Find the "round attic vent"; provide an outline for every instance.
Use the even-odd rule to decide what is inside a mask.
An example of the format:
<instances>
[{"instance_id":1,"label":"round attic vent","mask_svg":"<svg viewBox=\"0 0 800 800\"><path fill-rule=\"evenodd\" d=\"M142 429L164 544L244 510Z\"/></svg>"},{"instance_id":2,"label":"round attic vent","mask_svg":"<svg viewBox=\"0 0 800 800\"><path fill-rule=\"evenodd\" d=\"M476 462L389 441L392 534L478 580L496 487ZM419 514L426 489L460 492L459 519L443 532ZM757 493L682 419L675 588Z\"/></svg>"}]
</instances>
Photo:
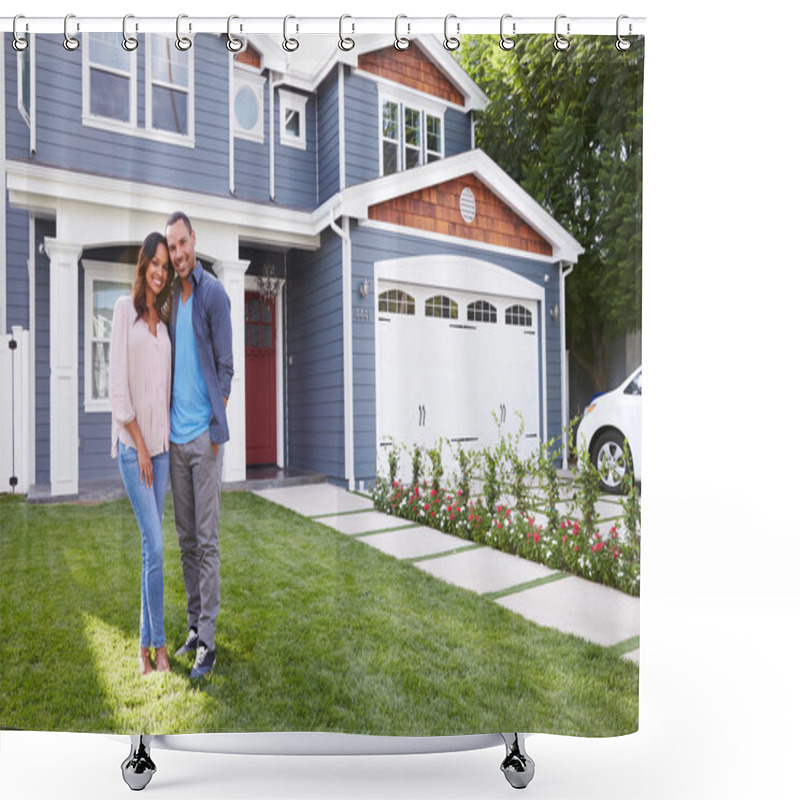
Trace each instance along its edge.
<instances>
[{"instance_id":1,"label":"round attic vent","mask_svg":"<svg viewBox=\"0 0 800 800\"><path fill-rule=\"evenodd\" d=\"M461 193L460 198L460 212L463 219L468 225L474 220L476 212L476 203L474 195L469 188L464 188Z\"/></svg>"}]
</instances>

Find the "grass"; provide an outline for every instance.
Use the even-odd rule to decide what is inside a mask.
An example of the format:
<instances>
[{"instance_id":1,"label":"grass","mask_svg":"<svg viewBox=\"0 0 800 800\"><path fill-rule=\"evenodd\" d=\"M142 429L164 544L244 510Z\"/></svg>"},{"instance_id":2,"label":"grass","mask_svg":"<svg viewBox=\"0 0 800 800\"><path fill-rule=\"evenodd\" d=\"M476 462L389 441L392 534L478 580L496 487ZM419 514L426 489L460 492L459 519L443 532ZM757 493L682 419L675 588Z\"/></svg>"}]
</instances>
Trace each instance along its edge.
<instances>
[{"instance_id":1,"label":"grass","mask_svg":"<svg viewBox=\"0 0 800 800\"><path fill-rule=\"evenodd\" d=\"M248 731L331 731L385 735L445 735L514 730L596 736L630 733L638 728L638 669L610 650L538 626L480 596L443 583L412 566L249 493L223 493L220 532L222 607L218 622L217 665L209 679L189 681L190 660L171 657L185 635L185 602L170 498L165 511L165 623L173 673L140 679L137 667L141 538L128 500L93 506L63 505L34 506L17 497L0 497L0 728L158 734Z\"/></svg>"}]
</instances>

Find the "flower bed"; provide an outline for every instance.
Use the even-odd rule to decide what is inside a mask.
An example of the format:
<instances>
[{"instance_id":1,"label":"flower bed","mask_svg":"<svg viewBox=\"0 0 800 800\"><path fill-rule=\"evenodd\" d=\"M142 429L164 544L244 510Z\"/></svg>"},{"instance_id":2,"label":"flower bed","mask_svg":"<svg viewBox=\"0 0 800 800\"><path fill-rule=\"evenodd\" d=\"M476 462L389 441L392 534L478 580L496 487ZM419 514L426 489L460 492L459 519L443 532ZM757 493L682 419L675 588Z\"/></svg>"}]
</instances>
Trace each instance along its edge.
<instances>
[{"instance_id":1,"label":"flower bed","mask_svg":"<svg viewBox=\"0 0 800 800\"><path fill-rule=\"evenodd\" d=\"M640 546L638 489L632 484L623 505L623 517L605 533L599 531L595 506L598 498L596 478L585 454L581 454L581 468L567 504L569 512L561 515L556 506L565 499L556 477L552 450L545 448L526 462L515 458L507 440L493 450L460 454L462 473L452 489L442 485L441 455L438 447L429 452L414 448L414 480L404 483L396 479L397 457L390 456L390 477L377 479L372 495L375 509L534 561L553 569L562 570L638 596L640 580ZM471 488L476 467L484 472L483 492L473 498ZM433 467L433 481L420 480L426 454ZM529 488L536 482L544 489L538 503L545 510L540 512ZM498 502L506 490L512 502Z\"/></svg>"}]
</instances>

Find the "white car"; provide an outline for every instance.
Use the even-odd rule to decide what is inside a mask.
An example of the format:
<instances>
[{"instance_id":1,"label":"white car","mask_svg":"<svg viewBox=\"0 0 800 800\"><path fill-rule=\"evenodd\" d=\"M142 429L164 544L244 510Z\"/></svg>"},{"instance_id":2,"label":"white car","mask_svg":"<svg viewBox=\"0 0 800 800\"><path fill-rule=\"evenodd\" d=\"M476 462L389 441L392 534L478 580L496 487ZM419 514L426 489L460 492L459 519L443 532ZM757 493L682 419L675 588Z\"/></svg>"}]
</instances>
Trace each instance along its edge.
<instances>
[{"instance_id":1,"label":"white car","mask_svg":"<svg viewBox=\"0 0 800 800\"><path fill-rule=\"evenodd\" d=\"M585 410L577 431L576 442L579 448L584 447L588 450L592 463L599 473L601 489L607 492L619 494L626 490L627 480L631 470L636 481L641 481L641 417L642 371L641 365L618 387L604 394L597 396ZM629 450L631 464L626 457L625 448L626 442Z\"/></svg>"}]
</instances>

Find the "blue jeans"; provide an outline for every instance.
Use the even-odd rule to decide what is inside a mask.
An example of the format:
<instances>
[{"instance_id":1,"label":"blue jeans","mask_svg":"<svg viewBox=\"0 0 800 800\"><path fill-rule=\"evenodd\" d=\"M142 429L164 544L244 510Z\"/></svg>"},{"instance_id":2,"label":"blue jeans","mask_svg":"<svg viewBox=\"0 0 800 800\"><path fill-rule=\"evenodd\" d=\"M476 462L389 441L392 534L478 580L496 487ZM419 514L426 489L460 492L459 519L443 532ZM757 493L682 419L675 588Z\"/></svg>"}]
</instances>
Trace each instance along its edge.
<instances>
[{"instance_id":1,"label":"blue jeans","mask_svg":"<svg viewBox=\"0 0 800 800\"><path fill-rule=\"evenodd\" d=\"M161 647L165 645L164 619L163 552L162 521L164 504L169 473L169 452L164 452L152 458L153 484L149 489L140 478L138 454L135 448L127 447L118 440L118 457L121 476L142 534L142 556L140 642L141 647Z\"/></svg>"}]
</instances>

